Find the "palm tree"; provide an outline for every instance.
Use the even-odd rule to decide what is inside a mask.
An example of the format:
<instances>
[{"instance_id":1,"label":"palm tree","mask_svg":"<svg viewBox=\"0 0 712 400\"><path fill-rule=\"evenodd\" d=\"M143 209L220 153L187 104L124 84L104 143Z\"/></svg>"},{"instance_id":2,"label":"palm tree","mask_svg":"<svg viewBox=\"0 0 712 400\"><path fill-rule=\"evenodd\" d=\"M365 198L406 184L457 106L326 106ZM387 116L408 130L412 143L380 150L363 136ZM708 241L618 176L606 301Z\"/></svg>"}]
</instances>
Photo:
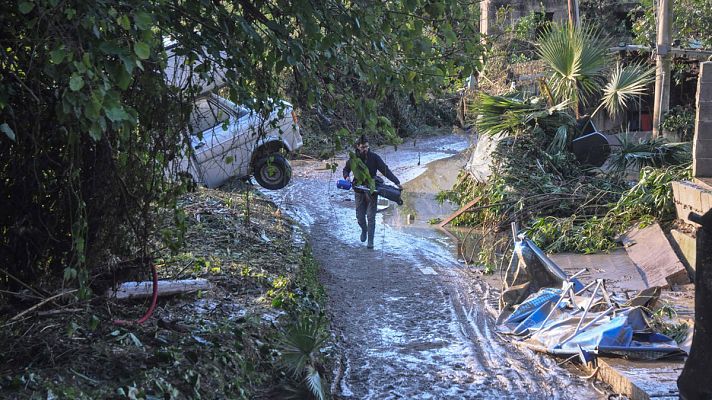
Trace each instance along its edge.
<instances>
[{"instance_id":1,"label":"palm tree","mask_svg":"<svg viewBox=\"0 0 712 400\"><path fill-rule=\"evenodd\" d=\"M551 73L546 84L554 98L550 99L551 104L568 101L578 119L580 107L589 105L590 99L600 91L605 81L608 62L608 39L598 30L589 25L582 25L578 27L573 27L567 24L562 25L552 24L543 32L538 44L538 55L547 63Z\"/></svg>"},{"instance_id":2,"label":"palm tree","mask_svg":"<svg viewBox=\"0 0 712 400\"><path fill-rule=\"evenodd\" d=\"M604 107L613 116L627 108L628 102L636 96L644 93L647 87L654 80L654 69L638 62L624 66L619 63L611 70L609 66L609 39L598 30L589 25L578 27L572 27L568 24L562 25L551 24L541 37L538 46L539 56L547 63L551 73L545 87L545 92L550 92L553 98L548 99L551 104L568 101L578 119L580 115L580 108L590 105L591 101L600 93L602 97L598 106L592 116Z\"/></svg>"}]
</instances>

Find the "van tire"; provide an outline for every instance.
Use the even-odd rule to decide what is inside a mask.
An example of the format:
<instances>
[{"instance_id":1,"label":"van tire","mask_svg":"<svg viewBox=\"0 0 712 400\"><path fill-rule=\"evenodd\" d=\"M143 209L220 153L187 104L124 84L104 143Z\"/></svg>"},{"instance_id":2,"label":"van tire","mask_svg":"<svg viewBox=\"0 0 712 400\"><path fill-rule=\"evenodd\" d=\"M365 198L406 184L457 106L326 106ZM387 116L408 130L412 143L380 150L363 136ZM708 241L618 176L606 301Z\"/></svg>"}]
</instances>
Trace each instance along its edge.
<instances>
[{"instance_id":1,"label":"van tire","mask_svg":"<svg viewBox=\"0 0 712 400\"><path fill-rule=\"evenodd\" d=\"M272 190L276 190L284 188L290 181L292 173L291 167L288 161L279 153L273 153L258 159L255 163L254 172L254 176L257 182L264 188Z\"/></svg>"}]
</instances>

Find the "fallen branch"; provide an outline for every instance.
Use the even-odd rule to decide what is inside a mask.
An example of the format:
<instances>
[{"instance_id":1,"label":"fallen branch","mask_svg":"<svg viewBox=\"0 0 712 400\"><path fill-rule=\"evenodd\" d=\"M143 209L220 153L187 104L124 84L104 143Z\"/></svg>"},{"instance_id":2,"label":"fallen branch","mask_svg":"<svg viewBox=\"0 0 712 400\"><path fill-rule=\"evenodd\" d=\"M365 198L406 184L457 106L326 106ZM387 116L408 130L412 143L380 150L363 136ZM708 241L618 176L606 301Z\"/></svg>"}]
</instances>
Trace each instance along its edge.
<instances>
[{"instance_id":1,"label":"fallen branch","mask_svg":"<svg viewBox=\"0 0 712 400\"><path fill-rule=\"evenodd\" d=\"M60 309L44 311L40 311L36 314L40 317L44 317L56 315L61 314L75 313L83 311L85 309L77 308L72 308L70 309Z\"/></svg>"},{"instance_id":2,"label":"fallen branch","mask_svg":"<svg viewBox=\"0 0 712 400\"><path fill-rule=\"evenodd\" d=\"M1 272L10 278L14 280L23 286L37 295L41 297L44 295L38 291L21 280L16 277L6 270L1 268L0 267L0 272Z\"/></svg>"},{"instance_id":3,"label":"fallen branch","mask_svg":"<svg viewBox=\"0 0 712 400\"><path fill-rule=\"evenodd\" d=\"M438 224L438 227L442 228L454 219L466 211L479 201L481 198L481 196L478 196L478 197L469 202L454 213L449 216L444 220Z\"/></svg>"},{"instance_id":4,"label":"fallen branch","mask_svg":"<svg viewBox=\"0 0 712 400\"><path fill-rule=\"evenodd\" d=\"M14 321L27 314L41 307L45 304L65 295L73 293L77 291L77 288L72 290L66 291L47 298L41 301L35 305L20 313L10 319L10 321Z\"/></svg>"}]
</instances>

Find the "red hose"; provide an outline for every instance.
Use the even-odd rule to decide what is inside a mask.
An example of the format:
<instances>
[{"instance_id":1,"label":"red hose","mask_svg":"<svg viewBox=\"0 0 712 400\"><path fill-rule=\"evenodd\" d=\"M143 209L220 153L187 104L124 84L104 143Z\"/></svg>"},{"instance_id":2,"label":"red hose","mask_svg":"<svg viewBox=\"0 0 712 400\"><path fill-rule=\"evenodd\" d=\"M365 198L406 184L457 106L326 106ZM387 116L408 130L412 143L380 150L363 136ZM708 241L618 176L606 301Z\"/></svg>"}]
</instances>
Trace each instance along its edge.
<instances>
[{"instance_id":1,"label":"red hose","mask_svg":"<svg viewBox=\"0 0 712 400\"><path fill-rule=\"evenodd\" d=\"M135 321L123 320L118 319L113 321L113 323L119 325L123 325L142 324L150 318L154 311L157 303L158 291L158 278L157 271L155 265L151 262L151 267L153 278L153 282L152 299L151 304L144 316L139 319Z\"/></svg>"}]
</instances>

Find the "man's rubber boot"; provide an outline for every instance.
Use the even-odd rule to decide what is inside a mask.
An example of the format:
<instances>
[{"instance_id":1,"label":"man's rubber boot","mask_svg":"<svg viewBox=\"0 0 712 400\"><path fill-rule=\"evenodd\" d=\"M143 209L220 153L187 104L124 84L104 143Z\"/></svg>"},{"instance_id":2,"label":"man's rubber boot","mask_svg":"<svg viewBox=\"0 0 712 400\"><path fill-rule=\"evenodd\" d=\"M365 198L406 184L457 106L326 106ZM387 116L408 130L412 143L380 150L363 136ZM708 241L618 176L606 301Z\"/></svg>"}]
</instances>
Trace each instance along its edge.
<instances>
[{"instance_id":1,"label":"man's rubber boot","mask_svg":"<svg viewBox=\"0 0 712 400\"><path fill-rule=\"evenodd\" d=\"M362 229L360 237L360 241L362 242L366 242L367 238L367 231L366 229Z\"/></svg>"},{"instance_id":2,"label":"man's rubber boot","mask_svg":"<svg viewBox=\"0 0 712 400\"><path fill-rule=\"evenodd\" d=\"M369 240L367 246L368 249L373 249L374 247L373 241L371 240Z\"/></svg>"}]
</instances>

